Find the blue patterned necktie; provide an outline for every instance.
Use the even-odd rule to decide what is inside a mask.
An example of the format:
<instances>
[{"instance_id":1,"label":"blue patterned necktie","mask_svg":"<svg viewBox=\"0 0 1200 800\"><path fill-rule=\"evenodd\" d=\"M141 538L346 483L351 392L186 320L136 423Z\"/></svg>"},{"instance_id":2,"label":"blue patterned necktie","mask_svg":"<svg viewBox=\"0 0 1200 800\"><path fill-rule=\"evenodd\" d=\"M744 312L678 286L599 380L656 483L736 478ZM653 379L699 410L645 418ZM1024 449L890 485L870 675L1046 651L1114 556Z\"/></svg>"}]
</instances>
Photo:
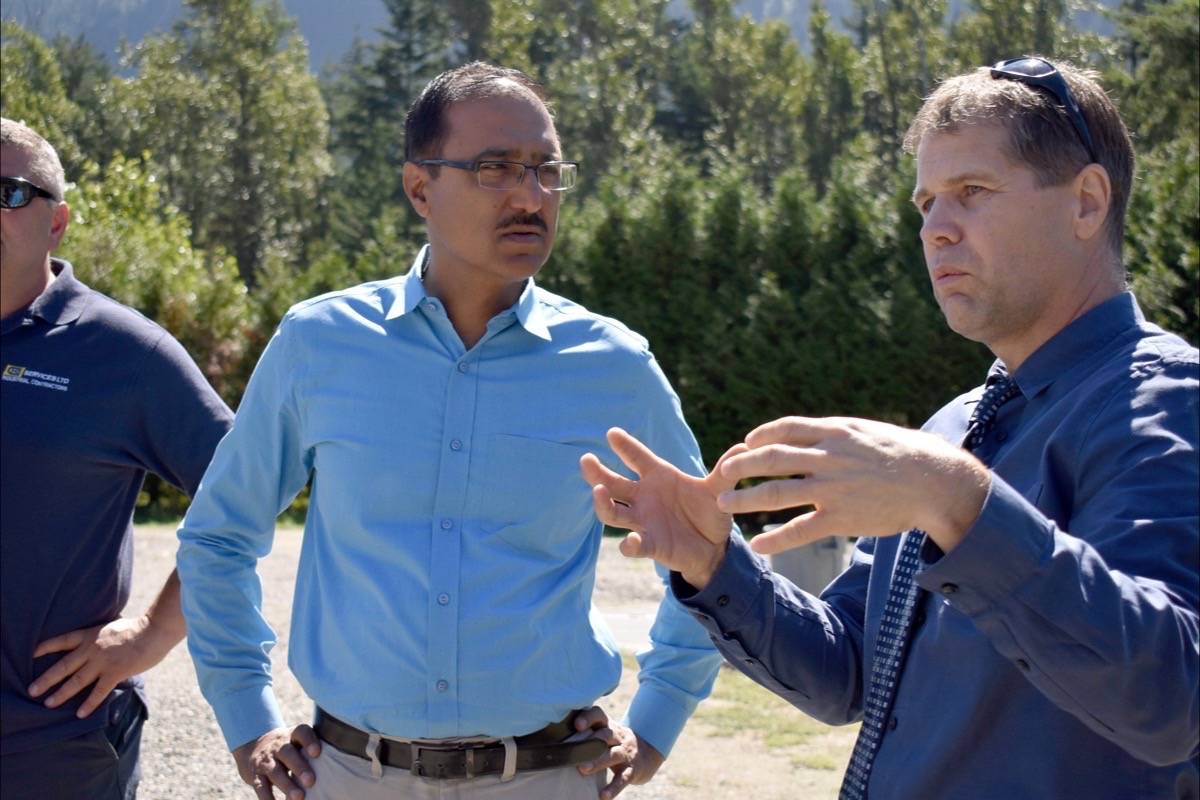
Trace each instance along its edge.
<instances>
[{"instance_id":1,"label":"blue patterned necktie","mask_svg":"<svg viewBox=\"0 0 1200 800\"><path fill-rule=\"evenodd\" d=\"M839 800L865 800L871 770L882 736L885 723L890 714L905 653L913 615L921 590L914 580L925 538L925 532L916 529L907 531L891 581L877 636L871 667L871 678L865 703L863 720L839 795ZM1000 407L1019 393L1018 385L1003 373L995 373L989 377L985 391L971 415L963 445L968 450L975 450L995 423Z\"/></svg>"}]
</instances>

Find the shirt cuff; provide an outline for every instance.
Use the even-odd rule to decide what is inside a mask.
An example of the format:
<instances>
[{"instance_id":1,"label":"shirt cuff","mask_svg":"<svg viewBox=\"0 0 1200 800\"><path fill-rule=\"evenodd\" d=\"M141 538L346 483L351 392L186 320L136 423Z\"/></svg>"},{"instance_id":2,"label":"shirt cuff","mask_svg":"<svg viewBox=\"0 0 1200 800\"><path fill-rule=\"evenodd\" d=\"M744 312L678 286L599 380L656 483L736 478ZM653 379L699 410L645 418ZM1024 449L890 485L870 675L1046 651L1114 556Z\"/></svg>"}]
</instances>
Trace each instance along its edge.
<instances>
[{"instance_id":1,"label":"shirt cuff","mask_svg":"<svg viewBox=\"0 0 1200 800\"><path fill-rule=\"evenodd\" d=\"M642 683L632 701L624 723L664 756L668 756L682 730L698 704L683 692L674 693L662 686L650 683Z\"/></svg>"},{"instance_id":2,"label":"shirt cuff","mask_svg":"<svg viewBox=\"0 0 1200 800\"><path fill-rule=\"evenodd\" d=\"M228 748L231 752L242 745L254 740L271 730L284 726L284 721L270 683L233 692L211 702Z\"/></svg>"},{"instance_id":3,"label":"shirt cuff","mask_svg":"<svg viewBox=\"0 0 1200 800\"><path fill-rule=\"evenodd\" d=\"M670 589L682 605L714 636L722 636L721 631L734 629L752 610L759 588L765 579L769 585L770 568L762 558L754 553L741 535L733 534L728 541L725 556L705 588L699 590L687 583L677 571L670 574Z\"/></svg>"},{"instance_id":4,"label":"shirt cuff","mask_svg":"<svg viewBox=\"0 0 1200 800\"><path fill-rule=\"evenodd\" d=\"M1011 598L1019 589L1052 555L1054 544L1054 526L1034 505L993 472L990 489L979 517L956 547L933 563L926 563L917 575L917 583L927 591L939 593L954 607L968 616L977 616Z\"/></svg>"}]
</instances>

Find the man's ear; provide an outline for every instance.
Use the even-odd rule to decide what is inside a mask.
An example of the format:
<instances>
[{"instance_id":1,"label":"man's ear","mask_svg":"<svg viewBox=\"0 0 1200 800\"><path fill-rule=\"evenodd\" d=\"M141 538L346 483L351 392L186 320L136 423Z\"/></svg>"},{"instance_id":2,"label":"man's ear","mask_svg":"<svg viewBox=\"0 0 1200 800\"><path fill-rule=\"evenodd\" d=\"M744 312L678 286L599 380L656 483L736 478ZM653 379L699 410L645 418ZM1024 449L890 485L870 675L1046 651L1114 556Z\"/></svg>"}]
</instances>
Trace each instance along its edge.
<instances>
[{"instance_id":1,"label":"man's ear","mask_svg":"<svg viewBox=\"0 0 1200 800\"><path fill-rule=\"evenodd\" d=\"M1112 200L1112 185L1106 169L1098 163L1092 163L1082 169L1074 180L1072 187L1077 203L1074 224L1074 233L1078 239L1086 241L1103 232L1108 213Z\"/></svg>"},{"instance_id":2,"label":"man's ear","mask_svg":"<svg viewBox=\"0 0 1200 800\"><path fill-rule=\"evenodd\" d=\"M405 193L415 210L423 219L428 217L429 209L429 202L426 196L426 189L430 179L427 169L410 162L405 161L402 174L403 186Z\"/></svg>"},{"instance_id":3,"label":"man's ear","mask_svg":"<svg viewBox=\"0 0 1200 800\"><path fill-rule=\"evenodd\" d=\"M56 206L53 213L48 234L48 250L52 252L58 247L69 225L70 219L70 210L67 202L59 202Z\"/></svg>"}]
</instances>

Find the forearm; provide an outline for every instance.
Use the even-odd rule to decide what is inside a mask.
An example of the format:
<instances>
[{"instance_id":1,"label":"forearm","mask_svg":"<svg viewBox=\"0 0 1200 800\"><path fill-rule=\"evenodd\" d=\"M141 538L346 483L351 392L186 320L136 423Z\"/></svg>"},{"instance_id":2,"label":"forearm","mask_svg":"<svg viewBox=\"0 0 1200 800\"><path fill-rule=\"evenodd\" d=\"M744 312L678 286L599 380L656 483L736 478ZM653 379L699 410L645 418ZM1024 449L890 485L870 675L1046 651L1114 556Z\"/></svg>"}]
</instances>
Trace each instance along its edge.
<instances>
[{"instance_id":1,"label":"forearm","mask_svg":"<svg viewBox=\"0 0 1200 800\"><path fill-rule=\"evenodd\" d=\"M1129 522L1123 536L1095 517L1077 517L1071 525L1102 545L1098 546L1063 530L998 478L979 521L957 549L920 573L919 582L929 591L940 592L951 606L968 616L979 630L1052 702L1079 718L1090 729L1150 763L1169 764L1196 757L1200 740L1197 719L1200 676L1200 624L1195 604L1195 519L1144 520L1144 531ZM1161 562L1153 578L1144 573L1142 562Z\"/></svg>"},{"instance_id":2,"label":"forearm","mask_svg":"<svg viewBox=\"0 0 1200 800\"><path fill-rule=\"evenodd\" d=\"M174 569L167 578L155 599L143 615L146 625L146 632L163 647L163 656L186 636L186 626L182 611L180 596L181 591L178 570Z\"/></svg>"},{"instance_id":3,"label":"forearm","mask_svg":"<svg viewBox=\"0 0 1200 800\"><path fill-rule=\"evenodd\" d=\"M829 588L826 601L809 595L769 569L739 536L732 538L723 563L702 592L684 584L678 574L672 576L672 591L694 612L726 659L746 675L807 713L832 725L856 720L861 712L862 599L865 595L869 563L856 563Z\"/></svg>"}]
</instances>

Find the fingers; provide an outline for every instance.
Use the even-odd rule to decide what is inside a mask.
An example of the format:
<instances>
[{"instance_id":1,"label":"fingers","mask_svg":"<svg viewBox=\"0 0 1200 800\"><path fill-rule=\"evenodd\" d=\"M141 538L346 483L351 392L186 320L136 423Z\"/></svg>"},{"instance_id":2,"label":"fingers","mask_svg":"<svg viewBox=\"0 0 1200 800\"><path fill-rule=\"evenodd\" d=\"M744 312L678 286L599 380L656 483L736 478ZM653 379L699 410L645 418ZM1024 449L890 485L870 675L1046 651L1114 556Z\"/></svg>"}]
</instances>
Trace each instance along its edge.
<instances>
[{"instance_id":1,"label":"fingers","mask_svg":"<svg viewBox=\"0 0 1200 800\"><path fill-rule=\"evenodd\" d=\"M607 525L628 530L633 530L639 527L635 514L629 506L615 502L607 486L601 484L593 487L593 507L598 518Z\"/></svg>"},{"instance_id":2,"label":"fingers","mask_svg":"<svg viewBox=\"0 0 1200 800\"><path fill-rule=\"evenodd\" d=\"M819 470L829 461L829 454L823 450L798 447L782 444L769 444L756 449L748 449L742 452L729 455L721 466L722 475L728 481L735 484L740 480L748 478L789 476L803 474L810 474Z\"/></svg>"},{"instance_id":3,"label":"fingers","mask_svg":"<svg viewBox=\"0 0 1200 800\"><path fill-rule=\"evenodd\" d=\"M56 636L39 643L34 652L32 657L37 658L50 653L75 649L85 641L85 637L91 629L81 629Z\"/></svg>"},{"instance_id":4,"label":"fingers","mask_svg":"<svg viewBox=\"0 0 1200 800\"><path fill-rule=\"evenodd\" d=\"M714 495L732 489L738 481L724 474L722 467L731 457L750 450L744 443L737 443L725 451L718 460L705 480L708 489Z\"/></svg>"},{"instance_id":5,"label":"fingers","mask_svg":"<svg viewBox=\"0 0 1200 800\"><path fill-rule=\"evenodd\" d=\"M274 795L270 783L260 777L255 777L252 785L255 791L256 797L260 800L274 800Z\"/></svg>"},{"instance_id":6,"label":"fingers","mask_svg":"<svg viewBox=\"0 0 1200 800\"><path fill-rule=\"evenodd\" d=\"M84 702L79 708L76 713L77 718L81 719L85 718L95 711L104 701L109 695L116 685L116 681L108 681L103 679L97 681L92 690Z\"/></svg>"},{"instance_id":7,"label":"fingers","mask_svg":"<svg viewBox=\"0 0 1200 800\"><path fill-rule=\"evenodd\" d=\"M87 660L86 653L79 650L76 650L61 659L43 673L27 688L31 697L38 697L51 687L60 683L69 676L77 672Z\"/></svg>"},{"instance_id":8,"label":"fingers","mask_svg":"<svg viewBox=\"0 0 1200 800\"><path fill-rule=\"evenodd\" d=\"M604 466L594 454L589 453L580 458L581 475L591 486L602 485L608 488L612 495L624 502L628 502L636 495L637 482L624 477Z\"/></svg>"},{"instance_id":9,"label":"fingers","mask_svg":"<svg viewBox=\"0 0 1200 800\"><path fill-rule=\"evenodd\" d=\"M818 510L800 516L773 530L755 536L750 543L752 550L763 555L770 555L799 547L836 534L828 525L829 517Z\"/></svg>"},{"instance_id":10,"label":"fingers","mask_svg":"<svg viewBox=\"0 0 1200 800\"><path fill-rule=\"evenodd\" d=\"M655 553L651 541L642 536L639 532L633 531L624 538L618 545L619 551L625 556L631 558L653 558Z\"/></svg>"},{"instance_id":11,"label":"fingers","mask_svg":"<svg viewBox=\"0 0 1200 800\"><path fill-rule=\"evenodd\" d=\"M306 755L311 758L319 757L321 750L321 740L312 727L306 724L300 724L292 731L291 738L291 743Z\"/></svg>"},{"instance_id":12,"label":"fingers","mask_svg":"<svg viewBox=\"0 0 1200 800\"><path fill-rule=\"evenodd\" d=\"M574 726L577 732L581 732L590 729L596 729L603 728L608 726L608 716L604 710L598 706L594 706L584 711L577 714L574 720Z\"/></svg>"},{"instance_id":13,"label":"fingers","mask_svg":"<svg viewBox=\"0 0 1200 800\"><path fill-rule=\"evenodd\" d=\"M306 787L311 787L315 782L315 776L303 754L293 744L289 743L280 748L275 754L275 764L269 775L272 782L291 797L303 798L303 791L291 781L293 777ZM286 786L283 781L287 782Z\"/></svg>"},{"instance_id":14,"label":"fingers","mask_svg":"<svg viewBox=\"0 0 1200 800\"><path fill-rule=\"evenodd\" d=\"M751 448L757 448L772 444L788 444L803 447L815 445L827 436L836 426L835 420L793 416L778 419L759 426L746 435L745 442Z\"/></svg>"},{"instance_id":15,"label":"fingers","mask_svg":"<svg viewBox=\"0 0 1200 800\"><path fill-rule=\"evenodd\" d=\"M639 475L643 475L656 467L666 463L632 435L620 428L611 428L607 434L609 444L624 463Z\"/></svg>"},{"instance_id":16,"label":"fingers","mask_svg":"<svg viewBox=\"0 0 1200 800\"><path fill-rule=\"evenodd\" d=\"M817 498L821 483L819 479L808 478L787 480L783 479L767 481L745 489L724 492L716 498L718 506L723 512L736 514L778 510L807 505L819 505Z\"/></svg>"},{"instance_id":17,"label":"fingers","mask_svg":"<svg viewBox=\"0 0 1200 800\"><path fill-rule=\"evenodd\" d=\"M47 708L55 708L63 704L97 680L100 676L100 672L89 664L76 672L61 686L43 702Z\"/></svg>"},{"instance_id":18,"label":"fingers","mask_svg":"<svg viewBox=\"0 0 1200 800\"><path fill-rule=\"evenodd\" d=\"M599 794L599 800L611 800L623 791L629 784L628 776L630 770L622 768L618 770L613 770L613 779L603 788Z\"/></svg>"}]
</instances>

